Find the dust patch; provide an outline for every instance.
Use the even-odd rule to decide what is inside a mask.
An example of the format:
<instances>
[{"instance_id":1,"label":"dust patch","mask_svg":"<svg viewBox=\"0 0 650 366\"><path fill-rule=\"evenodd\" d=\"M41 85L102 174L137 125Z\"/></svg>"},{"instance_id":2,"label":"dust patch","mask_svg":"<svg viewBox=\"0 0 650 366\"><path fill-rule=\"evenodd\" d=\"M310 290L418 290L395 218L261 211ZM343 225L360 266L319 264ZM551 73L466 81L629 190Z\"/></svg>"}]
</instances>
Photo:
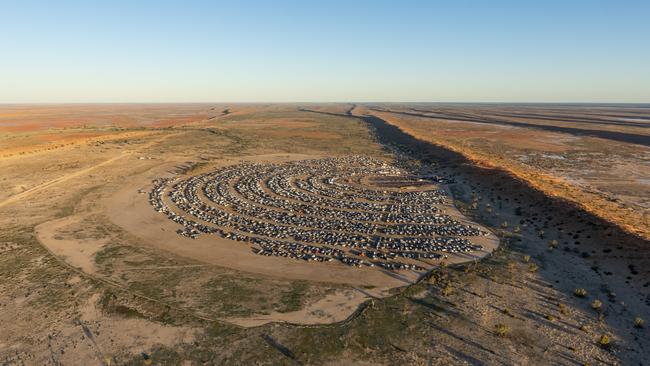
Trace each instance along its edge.
<instances>
[{"instance_id":1,"label":"dust patch","mask_svg":"<svg viewBox=\"0 0 650 366\"><path fill-rule=\"evenodd\" d=\"M161 325L141 318L125 318L105 314L100 307L100 294L95 292L85 303L80 306L78 317L62 324L59 329L53 329L47 340L49 355L42 355L37 358L53 360L58 364L83 364L87 365L94 364L105 365L120 364L120 361L143 353L150 353L153 348L157 346L173 347L182 344L187 344L194 341L198 330L193 328Z\"/></svg>"},{"instance_id":2,"label":"dust patch","mask_svg":"<svg viewBox=\"0 0 650 366\"><path fill-rule=\"evenodd\" d=\"M88 237L78 238L74 236L73 230L83 221L83 217L77 216L69 216L64 218L47 222L37 226L35 230L38 240L53 254L72 266L80 269L86 273L95 274L97 270L96 264L94 259L96 253L100 251L108 242L109 238L100 238Z\"/></svg>"},{"instance_id":3,"label":"dust patch","mask_svg":"<svg viewBox=\"0 0 650 366\"><path fill-rule=\"evenodd\" d=\"M227 318L226 321L238 325L246 327L254 327L273 322L285 322L295 324L311 325L322 324L328 324L342 321L346 319L364 302L375 297L385 296L387 291L375 289L371 290L351 289L339 290L325 296L312 304L309 304L297 311L283 313L281 312L273 312L269 314L259 314L254 316L248 317Z\"/></svg>"}]
</instances>

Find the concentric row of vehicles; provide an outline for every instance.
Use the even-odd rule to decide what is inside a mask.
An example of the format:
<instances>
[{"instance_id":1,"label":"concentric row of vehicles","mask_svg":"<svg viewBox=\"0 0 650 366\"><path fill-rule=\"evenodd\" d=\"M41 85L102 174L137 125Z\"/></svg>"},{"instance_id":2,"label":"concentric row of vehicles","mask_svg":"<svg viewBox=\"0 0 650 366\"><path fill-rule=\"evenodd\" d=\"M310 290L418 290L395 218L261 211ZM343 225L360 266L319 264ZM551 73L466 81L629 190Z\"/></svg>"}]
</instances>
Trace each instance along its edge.
<instances>
[{"instance_id":1,"label":"concentric row of vehicles","mask_svg":"<svg viewBox=\"0 0 650 366\"><path fill-rule=\"evenodd\" d=\"M440 207L447 199L444 191L435 189L406 191L362 185L363 177L400 176L408 173L383 161L361 156L296 161L280 164L239 164L189 178L157 179L149 196L150 205L181 226L177 233L194 239L202 234L211 234L250 244L255 254L318 262L338 261L351 266L378 266L391 270L406 269L423 270L422 261L441 259L448 253L464 253L480 250L481 246L467 239L488 234L473 226L464 224L443 213Z\"/></svg>"}]
</instances>

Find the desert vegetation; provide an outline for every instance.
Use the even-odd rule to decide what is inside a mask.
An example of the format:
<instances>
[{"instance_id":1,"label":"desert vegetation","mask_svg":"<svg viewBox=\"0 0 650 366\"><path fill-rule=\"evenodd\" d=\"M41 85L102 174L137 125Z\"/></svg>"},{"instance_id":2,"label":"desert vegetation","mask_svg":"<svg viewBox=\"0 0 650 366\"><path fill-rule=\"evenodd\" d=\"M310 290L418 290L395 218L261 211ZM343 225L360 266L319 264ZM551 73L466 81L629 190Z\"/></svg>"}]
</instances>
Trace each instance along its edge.
<instances>
[{"instance_id":1,"label":"desert vegetation","mask_svg":"<svg viewBox=\"0 0 650 366\"><path fill-rule=\"evenodd\" d=\"M636 364L647 355L647 274L643 242L581 206L572 206L493 166L480 165L449 148L419 140L365 113L394 117L395 113L375 111L376 105L191 105L50 107L37 106L3 111L37 123L20 131L5 129L0 139L0 226L0 319L6 330L0 333L0 364L253 364L261 360L268 364L407 364ZM251 164L262 168L291 166L291 162L320 161L354 155L391 162L381 169L409 172L408 179L380 179L377 173L339 178L348 187L380 187L378 191L417 192L431 187L444 188L448 211L459 224L479 227L498 242L481 256L468 252L424 263L402 259L419 267L385 272L378 265L361 267L255 254L244 242L208 235L193 238L177 234L180 224L153 210L148 199L157 178L184 180L232 167L252 173ZM307 163L300 163L286 183L296 185L286 194L309 194ZM258 179L250 173L251 187L259 186L264 194L272 194L273 175ZM233 181L218 191L225 195L251 196ZM14 138L35 141L33 151L16 154ZM293 217L274 215L270 199L263 214L289 226ZM342 193L325 181L318 185L319 198ZM315 225L332 225L334 205L317 204L319 210L330 209L328 220L308 221ZM195 191L201 202L210 204L209 192L200 187ZM366 193L365 199L350 200L367 207L378 196ZM177 215L200 214L193 208L183 210L169 207ZM375 216L360 221L357 231L378 220ZM65 146L41 144L52 135ZM364 250L353 257L375 264ZM230 215L245 207L221 206ZM401 230L429 230L419 226L402 226ZM183 197L190 200L192 192L183 185ZM263 215L246 214L266 223Z\"/></svg>"}]
</instances>

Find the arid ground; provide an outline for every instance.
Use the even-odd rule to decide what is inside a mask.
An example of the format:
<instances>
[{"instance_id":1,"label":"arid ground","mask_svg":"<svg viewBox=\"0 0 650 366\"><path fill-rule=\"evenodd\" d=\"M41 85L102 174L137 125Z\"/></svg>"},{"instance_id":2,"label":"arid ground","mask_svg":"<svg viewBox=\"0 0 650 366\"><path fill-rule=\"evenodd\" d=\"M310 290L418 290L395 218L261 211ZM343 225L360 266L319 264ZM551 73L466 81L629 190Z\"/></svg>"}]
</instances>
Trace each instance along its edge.
<instances>
[{"instance_id":1,"label":"arid ground","mask_svg":"<svg viewBox=\"0 0 650 366\"><path fill-rule=\"evenodd\" d=\"M644 365L650 354L650 255L650 106L636 105L271 104L267 105L223 104L0 105L0 365L232 364L419 365ZM311 159L362 155L450 179L431 187L445 190L451 197L441 212L486 231L477 255L451 255L443 260L422 261L423 270L383 271L375 267L354 268L337 262L319 263L257 255L238 242L213 236L185 237L176 233L180 226L152 209L147 199L156 178L187 178L236 164L253 163L274 164Z\"/></svg>"}]
</instances>

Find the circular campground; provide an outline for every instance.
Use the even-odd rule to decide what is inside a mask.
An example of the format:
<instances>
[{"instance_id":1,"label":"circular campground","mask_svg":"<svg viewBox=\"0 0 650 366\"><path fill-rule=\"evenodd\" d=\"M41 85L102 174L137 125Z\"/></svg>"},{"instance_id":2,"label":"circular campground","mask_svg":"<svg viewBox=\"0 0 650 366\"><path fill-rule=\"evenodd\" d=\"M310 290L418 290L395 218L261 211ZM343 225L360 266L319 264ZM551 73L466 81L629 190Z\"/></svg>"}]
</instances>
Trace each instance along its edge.
<instances>
[{"instance_id":1,"label":"circular campground","mask_svg":"<svg viewBox=\"0 0 650 366\"><path fill-rule=\"evenodd\" d=\"M212 167L197 174L149 175L129 182L107 202L107 211L112 221L144 240L146 244L202 262L250 272L286 278L369 286L385 289L409 284L443 261L453 263L475 260L488 254L498 246L498 239L490 231L466 218L456 209L444 178L421 177L408 169L387 161L360 156L313 158L274 155L253 157L245 160ZM142 178L150 178L150 184L143 185Z\"/></svg>"}]
</instances>

